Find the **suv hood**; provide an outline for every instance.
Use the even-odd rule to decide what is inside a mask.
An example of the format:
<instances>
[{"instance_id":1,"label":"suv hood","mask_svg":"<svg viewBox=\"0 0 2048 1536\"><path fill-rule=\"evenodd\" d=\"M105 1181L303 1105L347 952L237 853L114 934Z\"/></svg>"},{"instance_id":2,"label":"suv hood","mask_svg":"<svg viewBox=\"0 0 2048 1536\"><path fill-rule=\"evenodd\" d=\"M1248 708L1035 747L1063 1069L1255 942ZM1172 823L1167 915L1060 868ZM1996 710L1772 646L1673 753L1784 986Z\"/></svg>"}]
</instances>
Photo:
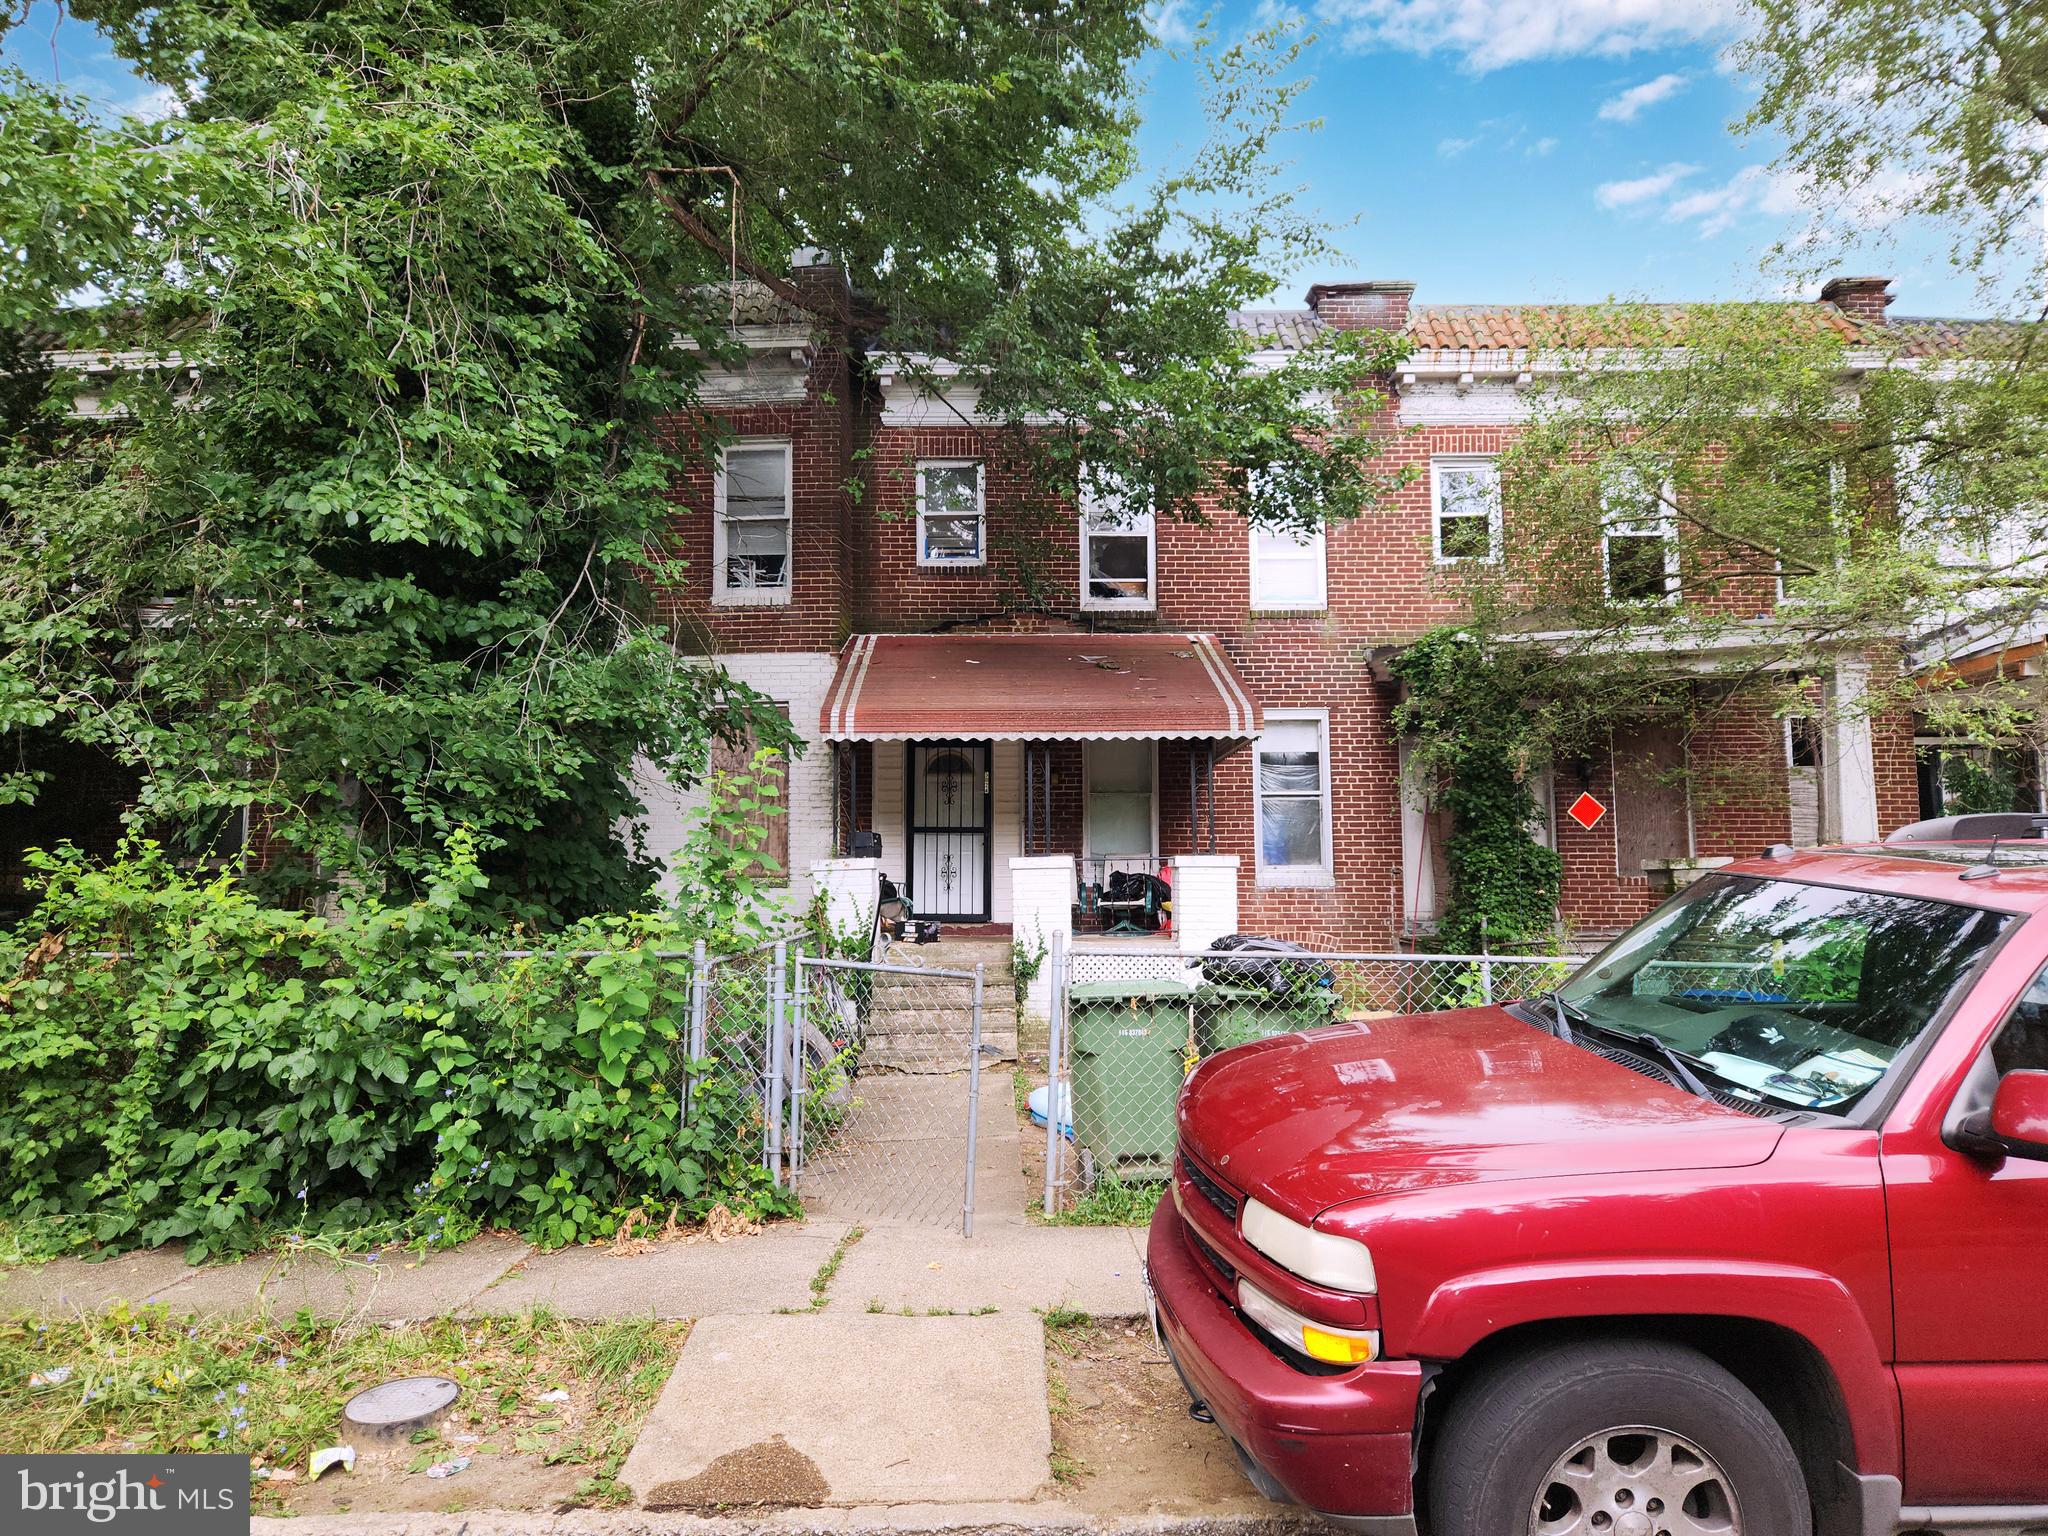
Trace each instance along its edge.
<instances>
[{"instance_id":1,"label":"suv hood","mask_svg":"<svg viewBox=\"0 0 2048 1536\"><path fill-rule=\"evenodd\" d=\"M1221 1178L1299 1221L1359 1197L1469 1181L1748 1166L1769 1158L1784 1128L1693 1095L1543 1032L1495 1006L1349 1023L1259 1042L1211 1057L1188 1079L1179 1106L1181 1140Z\"/></svg>"}]
</instances>

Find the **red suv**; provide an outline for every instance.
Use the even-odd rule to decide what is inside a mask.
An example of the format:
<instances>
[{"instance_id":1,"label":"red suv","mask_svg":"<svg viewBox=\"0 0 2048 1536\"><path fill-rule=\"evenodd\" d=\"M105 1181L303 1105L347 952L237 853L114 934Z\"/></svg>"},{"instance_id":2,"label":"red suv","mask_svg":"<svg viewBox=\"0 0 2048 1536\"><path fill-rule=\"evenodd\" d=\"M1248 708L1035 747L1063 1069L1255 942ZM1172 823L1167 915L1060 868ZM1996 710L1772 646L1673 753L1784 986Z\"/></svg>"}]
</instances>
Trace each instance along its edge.
<instances>
[{"instance_id":1,"label":"red suv","mask_svg":"<svg viewBox=\"0 0 2048 1536\"><path fill-rule=\"evenodd\" d=\"M1937 842L1925 826L1881 846L1770 854L1699 879L1541 1000L1348 1023L1237 1048L1201 1064L1182 1092L1177 1176L1149 1231L1148 1272L1158 1325L1201 1416L1223 1426L1260 1489L1374 1536L1684 1536L2048 1530L2048 1293L2048 1143L2048 915L2048 842Z\"/></svg>"}]
</instances>

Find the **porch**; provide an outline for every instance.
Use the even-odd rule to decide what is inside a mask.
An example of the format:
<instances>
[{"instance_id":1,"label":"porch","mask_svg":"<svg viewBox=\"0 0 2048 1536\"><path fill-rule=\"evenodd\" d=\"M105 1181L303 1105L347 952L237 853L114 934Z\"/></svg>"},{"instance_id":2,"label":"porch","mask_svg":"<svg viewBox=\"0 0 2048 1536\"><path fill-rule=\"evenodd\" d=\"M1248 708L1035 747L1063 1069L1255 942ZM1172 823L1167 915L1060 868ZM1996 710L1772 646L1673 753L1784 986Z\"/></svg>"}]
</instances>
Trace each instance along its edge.
<instances>
[{"instance_id":1,"label":"porch","mask_svg":"<svg viewBox=\"0 0 2048 1536\"><path fill-rule=\"evenodd\" d=\"M832 845L840 856L816 872L822 890L863 886L868 863L907 899L918 916L937 919L949 930L1010 935L1029 949L1062 936L1198 948L1236 926L1236 858L1216 856L1215 764L1253 741L1263 724L1259 708L1214 637L1188 634L859 635L847 643L821 712L820 736L831 752ZM1228 924L1213 926L1226 886Z\"/></svg>"}]
</instances>

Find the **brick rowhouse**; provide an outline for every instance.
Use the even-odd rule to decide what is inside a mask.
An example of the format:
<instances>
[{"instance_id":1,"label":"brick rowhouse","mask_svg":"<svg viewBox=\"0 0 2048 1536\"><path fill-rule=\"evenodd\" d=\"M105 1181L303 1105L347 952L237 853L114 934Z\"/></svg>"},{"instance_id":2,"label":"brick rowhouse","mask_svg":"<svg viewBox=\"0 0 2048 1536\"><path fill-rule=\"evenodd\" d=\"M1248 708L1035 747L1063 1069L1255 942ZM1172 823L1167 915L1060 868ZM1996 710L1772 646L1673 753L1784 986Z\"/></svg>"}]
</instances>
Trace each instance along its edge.
<instances>
[{"instance_id":1,"label":"brick rowhouse","mask_svg":"<svg viewBox=\"0 0 2048 1536\"><path fill-rule=\"evenodd\" d=\"M976 424L972 393L864 351L838 273L821 260L796 273L821 316L754 292L739 330L752 362L714 375L706 413L735 443L786 443L791 453L787 590L740 606L721 601L714 553L715 483L710 464L675 487L675 533L685 562L659 601L680 650L714 659L781 702L805 734L818 720L842 645L857 634L1157 631L1213 635L1270 721L1307 712L1321 731L1327 852L1314 869L1262 866L1256 744L1230 743L1213 766L1213 805L1190 803L1204 746L1167 737L1152 743L1154 855L1208 851L1212 809L1215 852L1237 855L1241 928L1335 947L1403 948L1425 934L1442 898L1442 820L1404 802L1392 691L1375 678L1367 657L1461 614L1436 544L1437 469L1487 462L1517 435L1532 328L1558 308L1415 305L1410 282L1318 282L1301 309L1249 312L1238 319L1263 349L1295 348L1325 328L1378 327L1405 332L1413 350L1384 390L1381 428L1394 462L1414 465L1414 479L1367 515L1326 532L1322 603L1264 603L1254 590L1252 532L1231 513L1202 526L1159 519L1153 531L1150 608L1095 609L1084 599L1082 522L1075 506L1046 502L1016 465L1001 430ZM1685 866L1754 853L1794 835L1784 721L1735 699L1678 748L1637 740L1629 721L1616 721L1613 750L1592 761L1556 765L1536 790L1564 867L1563 918L1576 941L1612 932L1650 909ZM905 741L855 742L843 758L816 743L790 769L791 876L800 894L810 863L834 854L835 827L882 830L885 868L898 881L911 880L906 780L915 770ZM989 752L991 920L1008 921L1006 855L1022 852L1027 762L1050 765L1051 812L1029 851L1089 854L1099 746L1065 739L1036 752L1032 742L996 741ZM919 464L977 463L983 505L979 560L937 564L920 558ZM1879 718L1869 730L1877 834L1917 814L1911 720ZM1885 321L1886 283L1860 277L1832 282L1815 312L1848 335ZM1693 770L1681 803L1661 804L1632 764L1678 749ZM668 846L691 799L649 784L651 846ZM1585 789L1612 808L1590 831L1561 813ZM678 440L693 441L710 422L676 421ZM1743 593L1725 600L1768 606L1769 593Z\"/></svg>"}]
</instances>

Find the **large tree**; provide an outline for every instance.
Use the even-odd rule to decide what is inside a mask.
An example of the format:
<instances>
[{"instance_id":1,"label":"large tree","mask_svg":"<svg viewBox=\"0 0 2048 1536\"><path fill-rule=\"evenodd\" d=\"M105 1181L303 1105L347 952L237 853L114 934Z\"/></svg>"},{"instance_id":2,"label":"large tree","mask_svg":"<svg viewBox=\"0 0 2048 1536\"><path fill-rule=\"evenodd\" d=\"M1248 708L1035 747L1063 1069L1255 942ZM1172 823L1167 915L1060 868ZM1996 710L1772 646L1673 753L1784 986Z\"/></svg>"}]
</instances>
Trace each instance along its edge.
<instances>
[{"instance_id":1,"label":"large tree","mask_svg":"<svg viewBox=\"0 0 2048 1536\"><path fill-rule=\"evenodd\" d=\"M667 567L668 488L717 438L663 429L698 404L700 369L727 354L728 278L778 287L798 247L822 247L844 266L888 350L947 357L976 372L996 419L1045 423L1033 459L1051 494L1100 472L1184 517L1219 470L1240 507L1279 522L1354 514L1380 483L1349 400L1370 350L1340 340L1276 371L1257 366L1229 314L1323 252L1321 233L1276 180L1297 48L1282 36L1200 50L1212 89L1211 135L1189 164L1153 184L1134 183L1135 67L1149 40L1134 2L713 0L230 4L96 0L73 8L180 107L159 121L114 120L15 73L0 81L0 330L123 357L92 382L105 416L57 450L21 434L0 471L0 734L17 745L52 735L107 750L141 775L143 821L203 827L225 807L254 803L312 866L376 881L414 881L452 826L477 828L502 891L538 920L637 901L649 871L621 833L636 754L686 780L713 736L776 731L760 700L718 673L678 662L645 601ZM49 794L25 752L7 792ZM60 372L47 398L54 416L82 387Z\"/></svg>"},{"instance_id":2,"label":"large tree","mask_svg":"<svg viewBox=\"0 0 2048 1536\"><path fill-rule=\"evenodd\" d=\"M1847 239L1915 218L1951 232L1956 269L1979 279L1990 321L1861 323L1803 303L1669 306L1624 303L1535 317L1528 431L1503 462L1507 535L1501 564L1463 570L1480 637L1516 647L1547 743L1575 751L1600 735L1617 708L1688 719L1736 698L1803 714L1815 704L1805 679L1845 656L1877 658L1879 684L1854 707L1912 709L1957 734L2002 741L2042 716L2039 684L2017 668L1964 682L1941 668L1943 630L1995 653L2000 639L2029 640L2048 622L2048 336L2042 336L2043 197L2048 185L2048 13L2038 6L1906 0L1749 0L1734 58L1759 84L1758 102L1738 128L1782 136L1775 172L1801 187L1816 220L1772 256L1779 276L1813 277ZM1667 559L1682 601L1662 600Z\"/></svg>"},{"instance_id":3,"label":"large tree","mask_svg":"<svg viewBox=\"0 0 2048 1536\"><path fill-rule=\"evenodd\" d=\"M2048 185L2048 10L2027 0L1747 0L1745 31L1733 57L1762 87L1743 127L1780 133L1786 142L1777 167L1807 188L1822 217L1821 236L1845 223L1865 229L1919 216L1952 233L1954 259L2002 297L2035 308L2043 301L2043 188Z\"/></svg>"}]
</instances>

